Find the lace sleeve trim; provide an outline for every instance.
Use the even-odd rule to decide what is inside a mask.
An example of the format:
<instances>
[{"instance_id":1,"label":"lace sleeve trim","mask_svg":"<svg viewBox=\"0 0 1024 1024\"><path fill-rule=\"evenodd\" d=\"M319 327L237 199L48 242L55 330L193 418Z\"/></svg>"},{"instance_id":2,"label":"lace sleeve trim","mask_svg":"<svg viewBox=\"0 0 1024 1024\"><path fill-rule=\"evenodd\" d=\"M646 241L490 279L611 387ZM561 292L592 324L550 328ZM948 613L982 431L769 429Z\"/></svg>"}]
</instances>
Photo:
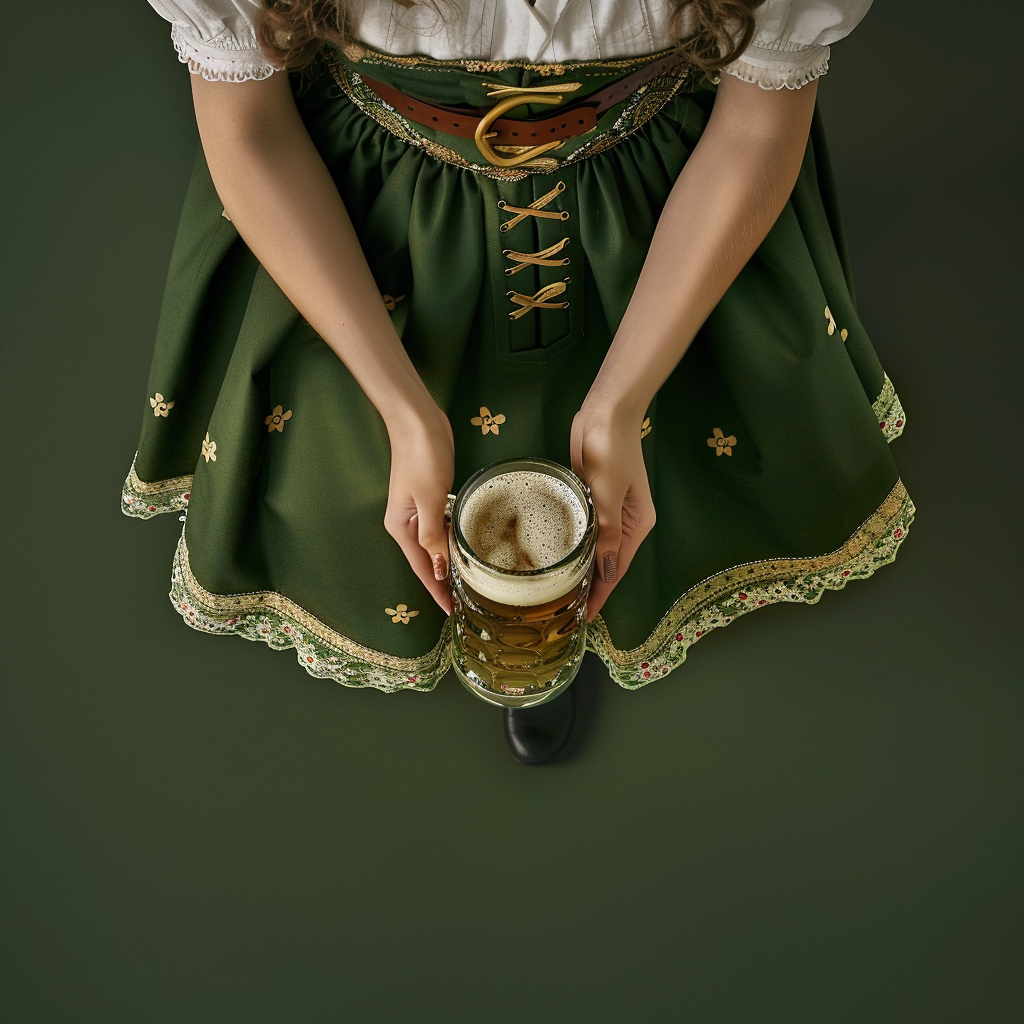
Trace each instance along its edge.
<instances>
[{"instance_id":1,"label":"lace sleeve trim","mask_svg":"<svg viewBox=\"0 0 1024 1024\"><path fill-rule=\"evenodd\" d=\"M180 61L188 66L190 72L210 81L226 81L239 82L251 80L263 80L270 77L276 69L268 63L254 40L248 45L241 41L227 40L205 42L197 39L181 25L173 24L171 32L171 39Z\"/></svg>"},{"instance_id":2,"label":"lace sleeve trim","mask_svg":"<svg viewBox=\"0 0 1024 1024\"><path fill-rule=\"evenodd\" d=\"M828 72L830 51L826 45L800 46L778 42L767 45L752 45L744 52L743 57L722 68L722 72L757 85L766 90L798 89ZM713 81L717 84L721 79L716 75Z\"/></svg>"}]
</instances>

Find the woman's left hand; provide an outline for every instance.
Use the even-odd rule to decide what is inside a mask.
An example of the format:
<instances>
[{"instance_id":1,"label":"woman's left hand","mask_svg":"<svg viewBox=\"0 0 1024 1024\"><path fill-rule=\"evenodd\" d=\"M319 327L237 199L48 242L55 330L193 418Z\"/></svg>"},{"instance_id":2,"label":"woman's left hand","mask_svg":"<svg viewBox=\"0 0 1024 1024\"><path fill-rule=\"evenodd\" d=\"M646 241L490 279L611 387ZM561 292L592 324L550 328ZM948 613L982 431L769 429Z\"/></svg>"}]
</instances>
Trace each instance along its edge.
<instances>
[{"instance_id":1,"label":"woman's left hand","mask_svg":"<svg viewBox=\"0 0 1024 1024\"><path fill-rule=\"evenodd\" d=\"M573 420L570 442L572 469L589 484L599 523L596 553L596 571L588 602L588 620L592 620L601 609L614 587L626 572L640 544L654 526L656 517L642 451L640 419L631 411L588 398Z\"/></svg>"}]
</instances>

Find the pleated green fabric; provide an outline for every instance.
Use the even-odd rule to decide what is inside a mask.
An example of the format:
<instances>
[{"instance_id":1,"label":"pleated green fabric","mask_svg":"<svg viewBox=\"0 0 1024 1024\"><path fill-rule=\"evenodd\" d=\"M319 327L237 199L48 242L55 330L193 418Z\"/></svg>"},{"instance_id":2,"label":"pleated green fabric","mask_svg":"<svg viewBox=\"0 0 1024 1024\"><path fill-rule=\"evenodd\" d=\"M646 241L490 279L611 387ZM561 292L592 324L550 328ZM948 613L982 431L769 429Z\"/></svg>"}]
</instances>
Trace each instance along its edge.
<instances>
[{"instance_id":1,"label":"pleated green fabric","mask_svg":"<svg viewBox=\"0 0 1024 1024\"><path fill-rule=\"evenodd\" d=\"M569 465L569 430L631 297L664 202L713 109L716 87L697 75L675 74L604 114L594 136L565 146L551 171L493 174L472 142L407 123L384 104L368 102L364 75L436 104L485 107L488 84L527 86L579 80L572 103L637 66L566 63L555 68L410 60L326 47L313 68L292 79L299 108L350 212L379 291L420 374L454 427L457 487L478 468L503 459L536 455ZM137 456L123 494L124 511L142 517L188 508L170 593L178 611L195 627L293 647L307 671L353 685L430 689L448 666L447 623L383 528L391 452L382 420L345 368L259 265L226 217L200 152L194 170L169 271ZM798 184L777 222L718 306L650 408L642 444L659 520L589 634L617 681L630 688L670 673L696 639L750 609L783 600L810 602L891 560L914 514L887 446L903 428L904 414L858 317L844 237L820 118L816 112ZM536 253L563 241L564 266L517 265L507 252ZM532 308L522 301L557 283L563 308ZM511 213L542 201L538 208L568 214L563 220ZM505 116L551 115L538 105Z\"/></svg>"}]
</instances>

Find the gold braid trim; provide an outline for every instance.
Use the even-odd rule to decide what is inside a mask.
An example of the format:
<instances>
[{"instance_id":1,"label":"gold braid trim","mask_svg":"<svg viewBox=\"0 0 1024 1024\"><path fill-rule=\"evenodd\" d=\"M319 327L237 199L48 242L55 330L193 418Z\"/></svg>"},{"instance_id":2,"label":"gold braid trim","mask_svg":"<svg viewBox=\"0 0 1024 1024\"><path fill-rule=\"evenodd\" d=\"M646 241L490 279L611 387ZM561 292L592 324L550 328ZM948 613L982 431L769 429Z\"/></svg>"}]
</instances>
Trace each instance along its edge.
<instances>
[{"instance_id":1,"label":"gold braid trim","mask_svg":"<svg viewBox=\"0 0 1024 1024\"><path fill-rule=\"evenodd\" d=\"M614 122L607 130L581 145L562 161L549 157L538 158L534 167L507 168L472 162L453 149L425 137L418 132L414 123L407 120L364 84L359 73L346 68L336 48L332 47L322 56L331 76L347 97L359 110L397 138L422 150L442 161L496 180L520 181L532 174L547 174L618 145L640 128L668 103L693 76L693 66L686 63L676 65L635 90ZM412 57L399 60L412 62L401 66L461 67L465 62L436 62ZM604 67L650 62L672 51L661 52L626 62L594 62ZM536 69L558 67L571 72L577 65L531 65L509 62L510 67L531 67ZM473 70L504 70L500 67L490 66Z\"/></svg>"},{"instance_id":2,"label":"gold braid trim","mask_svg":"<svg viewBox=\"0 0 1024 1024\"><path fill-rule=\"evenodd\" d=\"M191 570L184 532L179 541L174 559L169 596L172 604L188 625L200 631L217 634L234 634L253 641L262 641L275 650L294 648L300 665L311 675L354 687L370 686L389 693L404 689L430 691L449 668L450 660L450 626L447 620L434 649L422 657L403 658L365 647L337 632L297 604L279 593L267 591L228 595L213 594L202 587Z\"/></svg>"},{"instance_id":3,"label":"gold braid trim","mask_svg":"<svg viewBox=\"0 0 1024 1024\"><path fill-rule=\"evenodd\" d=\"M154 482L143 481L137 474L135 468L137 452L122 490L122 510L124 514L135 518L148 519L162 513L186 510L193 482L193 475L185 475Z\"/></svg>"},{"instance_id":4,"label":"gold braid trim","mask_svg":"<svg viewBox=\"0 0 1024 1024\"><path fill-rule=\"evenodd\" d=\"M416 68L422 70L443 71L460 70L472 73L497 73L513 68L528 70L545 77L573 74L579 69L602 68L623 72L640 65L666 57L677 51L674 46L655 53L611 60L593 60L558 63L537 64L516 60L440 59L419 55L402 56L379 52L357 42L352 42L343 47L344 54L353 63L379 64L400 68ZM332 44L328 44L328 50L336 50Z\"/></svg>"},{"instance_id":5,"label":"gold braid trim","mask_svg":"<svg viewBox=\"0 0 1024 1024\"><path fill-rule=\"evenodd\" d=\"M691 589L676 602L644 643L632 650L617 649L600 614L588 628L587 646L606 663L612 678L625 688L635 689L664 676L684 662L689 647L712 630L725 626L745 613L780 602L818 603L825 590L841 590L850 580L867 578L882 566L893 561L913 519L916 508L899 480L878 510L869 517L839 549L818 557L785 558L747 563L716 574Z\"/></svg>"},{"instance_id":6,"label":"gold braid trim","mask_svg":"<svg viewBox=\"0 0 1024 1024\"><path fill-rule=\"evenodd\" d=\"M626 689L636 689L666 675L685 661L688 648L701 637L748 612L780 602L816 603L826 590L841 590L849 580L866 578L894 559L913 519L916 509L899 481L876 512L837 550L819 557L779 559L749 563L716 574L684 594L666 614L646 642L632 650L617 650L600 615L588 628L587 647L602 657L612 678ZM371 686L386 692L433 689L450 665L450 619L444 625L434 649L420 658L402 658L365 647L337 632L285 596L269 591L232 595L215 595L201 586L190 569L187 545L182 534L174 561L169 599L187 624L207 633L236 635L263 642L275 650L294 648L300 665L311 675L355 687Z\"/></svg>"}]
</instances>

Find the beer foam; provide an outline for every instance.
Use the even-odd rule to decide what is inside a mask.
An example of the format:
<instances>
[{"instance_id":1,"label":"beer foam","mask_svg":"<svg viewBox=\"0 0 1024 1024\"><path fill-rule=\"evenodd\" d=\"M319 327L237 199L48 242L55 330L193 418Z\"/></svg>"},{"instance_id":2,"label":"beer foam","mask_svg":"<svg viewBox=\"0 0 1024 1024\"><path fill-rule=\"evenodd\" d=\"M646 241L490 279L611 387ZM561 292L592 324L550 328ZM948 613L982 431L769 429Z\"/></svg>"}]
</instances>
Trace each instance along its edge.
<instances>
[{"instance_id":1,"label":"beer foam","mask_svg":"<svg viewBox=\"0 0 1024 1024\"><path fill-rule=\"evenodd\" d=\"M461 511L460 524L465 540L478 558L506 571L527 571L548 568L565 558L582 540L586 528L587 512L569 485L548 475L529 471L518 471L495 477L479 486L467 499Z\"/></svg>"},{"instance_id":2,"label":"beer foam","mask_svg":"<svg viewBox=\"0 0 1024 1024\"><path fill-rule=\"evenodd\" d=\"M588 510L570 486L546 474L530 471L515 471L494 477L482 484L466 498L460 510L459 525L468 546L478 558L504 572L520 572L546 569L557 564L578 547L586 531ZM484 596L503 603L533 605L556 599L579 581L566 582L575 574L569 566L565 571L539 577L500 577L489 572L484 579L467 567L467 581Z\"/></svg>"}]
</instances>

